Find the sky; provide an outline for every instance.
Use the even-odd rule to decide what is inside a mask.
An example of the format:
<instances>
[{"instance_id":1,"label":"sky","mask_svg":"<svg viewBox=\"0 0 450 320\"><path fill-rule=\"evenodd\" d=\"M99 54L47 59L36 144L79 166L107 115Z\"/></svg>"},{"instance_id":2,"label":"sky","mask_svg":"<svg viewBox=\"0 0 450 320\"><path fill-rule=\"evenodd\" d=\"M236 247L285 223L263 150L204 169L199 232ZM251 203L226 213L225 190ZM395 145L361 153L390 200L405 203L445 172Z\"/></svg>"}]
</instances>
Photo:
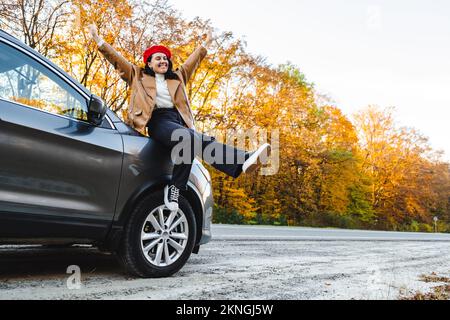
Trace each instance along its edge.
<instances>
[{"instance_id":1,"label":"sky","mask_svg":"<svg viewBox=\"0 0 450 320\"><path fill-rule=\"evenodd\" d=\"M290 61L299 67L309 82L313 82L318 92L327 95L345 114L350 115L370 104L396 108L396 119L399 125L414 127L429 138L433 148L445 151L444 160L450 161L450 0L389 0L216 0L169 0L169 4L181 12L184 18L191 19L197 16L210 20L217 31L232 31L235 36L247 41L247 52L266 57L268 62L275 65Z\"/></svg>"}]
</instances>

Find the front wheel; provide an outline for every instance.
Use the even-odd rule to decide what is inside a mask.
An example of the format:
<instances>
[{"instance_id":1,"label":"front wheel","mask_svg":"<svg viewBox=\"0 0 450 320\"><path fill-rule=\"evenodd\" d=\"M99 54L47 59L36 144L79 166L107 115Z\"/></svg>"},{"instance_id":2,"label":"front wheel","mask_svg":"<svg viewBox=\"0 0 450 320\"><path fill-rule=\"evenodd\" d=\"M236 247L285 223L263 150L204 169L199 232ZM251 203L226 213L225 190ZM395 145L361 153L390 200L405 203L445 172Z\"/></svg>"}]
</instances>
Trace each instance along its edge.
<instances>
[{"instance_id":1,"label":"front wheel","mask_svg":"<svg viewBox=\"0 0 450 320\"><path fill-rule=\"evenodd\" d=\"M122 245L118 253L118 255L123 265L128 272L139 277L150 278L168 277L179 271L183 267L190 256L195 245L196 233L196 226L194 213L188 201L181 195L179 199L179 210L176 212L171 212L165 208L162 193L158 193L146 197L135 208L125 229Z\"/></svg>"}]
</instances>

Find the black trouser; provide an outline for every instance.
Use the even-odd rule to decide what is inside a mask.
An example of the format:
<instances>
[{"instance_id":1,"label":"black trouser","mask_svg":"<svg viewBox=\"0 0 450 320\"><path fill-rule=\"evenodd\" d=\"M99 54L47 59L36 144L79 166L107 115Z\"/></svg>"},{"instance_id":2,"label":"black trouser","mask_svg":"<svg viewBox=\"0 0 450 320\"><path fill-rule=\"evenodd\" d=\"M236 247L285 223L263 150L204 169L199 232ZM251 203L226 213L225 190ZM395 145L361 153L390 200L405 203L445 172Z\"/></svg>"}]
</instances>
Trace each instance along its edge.
<instances>
[{"instance_id":1,"label":"black trouser","mask_svg":"<svg viewBox=\"0 0 450 320\"><path fill-rule=\"evenodd\" d=\"M194 158L198 156L210 164L219 171L223 172L232 177L237 178L242 172L242 168L243 162L250 156L247 152L218 142L212 137L204 135L192 129L187 128L184 121L176 108L164 109L154 109L151 119L147 125L149 130L149 135L156 141L167 147L170 153L176 145L181 151L188 150L190 154L187 155L182 152L178 153L179 158L171 159L175 161L171 184L182 190L186 190ZM214 157L208 156L203 157L206 148L208 149L208 153ZM176 131L177 139L172 139L172 134ZM181 158L186 161L179 163ZM180 148L181 146L190 148L186 149ZM213 157L215 161L210 161Z\"/></svg>"}]
</instances>

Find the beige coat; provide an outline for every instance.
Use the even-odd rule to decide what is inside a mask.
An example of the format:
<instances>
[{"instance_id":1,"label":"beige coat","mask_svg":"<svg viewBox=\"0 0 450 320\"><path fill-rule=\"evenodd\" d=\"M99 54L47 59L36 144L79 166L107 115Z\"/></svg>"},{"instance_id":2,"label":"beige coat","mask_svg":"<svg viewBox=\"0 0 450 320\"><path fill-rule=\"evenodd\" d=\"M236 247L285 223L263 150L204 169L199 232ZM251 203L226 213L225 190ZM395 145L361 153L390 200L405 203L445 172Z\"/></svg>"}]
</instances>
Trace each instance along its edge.
<instances>
[{"instance_id":1,"label":"beige coat","mask_svg":"<svg viewBox=\"0 0 450 320\"><path fill-rule=\"evenodd\" d=\"M104 43L98 49L104 56L114 67L118 71L121 78L128 83L131 89L131 96L128 111L128 118L127 123L139 132L144 133L147 124L150 119L155 106L156 96L156 82L155 77L145 74L143 69L130 63L117 52L108 43ZM194 128L194 120L188 97L186 91L185 86L208 52L204 47L200 46L194 51L180 68L174 72L179 76L180 80L167 80L167 84L172 100L189 128Z\"/></svg>"}]
</instances>

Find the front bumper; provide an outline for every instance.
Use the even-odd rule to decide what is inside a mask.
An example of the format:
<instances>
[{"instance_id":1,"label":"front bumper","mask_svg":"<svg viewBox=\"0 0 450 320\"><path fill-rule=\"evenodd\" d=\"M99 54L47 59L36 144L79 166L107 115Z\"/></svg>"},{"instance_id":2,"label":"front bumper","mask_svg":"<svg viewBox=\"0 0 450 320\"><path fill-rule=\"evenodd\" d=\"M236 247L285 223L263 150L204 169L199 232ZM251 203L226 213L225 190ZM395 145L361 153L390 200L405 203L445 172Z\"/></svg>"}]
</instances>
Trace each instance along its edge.
<instances>
[{"instance_id":1,"label":"front bumper","mask_svg":"<svg viewBox=\"0 0 450 320\"><path fill-rule=\"evenodd\" d=\"M199 245L202 245L207 243L211 241L212 237L211 227L212 221L213 209L214 203L212 191L211 183L208 183L208 184L205 191L203 195L203 202L204 206L203 219L202 236Z\"/></svg>"},{"instance_id":2,"label":"front bumper","mask_svg":"<svg viewBox=\"0 0 450 320\"><path fill-rule=\"evenodd\" d=\"M201 236L199 241L197 245L202 245L207 243L211 241L212 237L211 228L213 212L214 203L212 186L211 182L211 178L208 171L206 169L198 160L195 160L192 169L190 179L190 183L191 181L196 188L193 188L199 199L201 203L202 224Z\"/></svg>"}]
</instances>

